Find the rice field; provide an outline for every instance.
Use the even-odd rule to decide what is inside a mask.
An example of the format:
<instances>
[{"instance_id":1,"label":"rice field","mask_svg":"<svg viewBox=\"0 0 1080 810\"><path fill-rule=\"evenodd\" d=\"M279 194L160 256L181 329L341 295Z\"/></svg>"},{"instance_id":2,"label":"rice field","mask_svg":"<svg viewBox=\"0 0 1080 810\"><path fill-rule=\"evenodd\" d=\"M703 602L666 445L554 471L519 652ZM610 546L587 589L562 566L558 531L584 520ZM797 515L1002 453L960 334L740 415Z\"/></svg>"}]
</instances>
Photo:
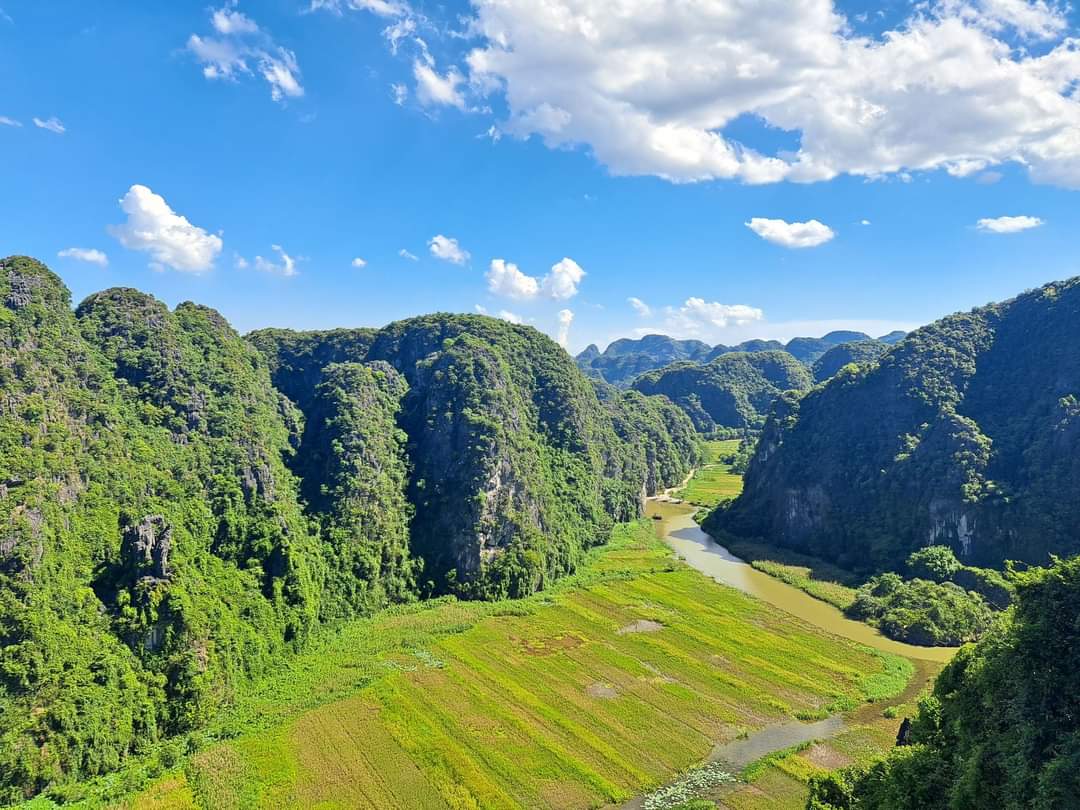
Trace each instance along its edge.
<instances>
[{"instance_id":1,"label":"rice field","mask_svg":"<svg viewBox=\"0 0 1080 810\"><path fill-rule=\"evenodd\" d=\"M444 601L392 611L346 626L247 695L214 732L218 736L125 805L134 808L402 808L460 810L467 808L610 808L665 783L704 760L713 747L781 720L819 718L901 692L911 672L907 664L826 634L750 597L715 583L674 559L645 522L619 527L611 544L597 550L584 570L547 593L518 602L487 604Z\"/></svg>"},{"instance_id":2,"label":"rice field","mask_svg":"<svg viewBox=\"0 0 1080 810\"><path fill-rule=\"evenodd\" d=\"M739 496L742 490L742 476L731 472L730 465L720 460L738 450L739 440L706 441L706 456L705 464L697 470L688 485L677 492L675 496L695 505L710 508L725 500Z\"/></svg>"}]
</instances>

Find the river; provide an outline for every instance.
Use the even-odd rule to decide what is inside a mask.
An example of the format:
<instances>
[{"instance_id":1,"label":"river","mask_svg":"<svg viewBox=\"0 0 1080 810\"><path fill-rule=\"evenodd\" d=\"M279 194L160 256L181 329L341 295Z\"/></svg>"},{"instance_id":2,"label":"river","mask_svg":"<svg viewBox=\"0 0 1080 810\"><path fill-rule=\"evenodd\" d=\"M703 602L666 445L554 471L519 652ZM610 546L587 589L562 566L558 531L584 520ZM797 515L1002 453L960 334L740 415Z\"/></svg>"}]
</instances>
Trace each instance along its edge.
<instances>
[{"instance_id":1,"label":"river","mask_svg":"<svg viewBox=\"0 0 1080 810\"><path fill-rule=\"evenodd\" d=\"M917 646L889 639L867 624L849 619L837 608L756 569L718 544L693 521L695 507L658 500L650 500L647 505L647 516L660 516L655 522L657 534L688 564L719 582L736 588L834 634L883 651L925 661L946 662L955 654L956 648Z\"/></svg>"}]
</instances>

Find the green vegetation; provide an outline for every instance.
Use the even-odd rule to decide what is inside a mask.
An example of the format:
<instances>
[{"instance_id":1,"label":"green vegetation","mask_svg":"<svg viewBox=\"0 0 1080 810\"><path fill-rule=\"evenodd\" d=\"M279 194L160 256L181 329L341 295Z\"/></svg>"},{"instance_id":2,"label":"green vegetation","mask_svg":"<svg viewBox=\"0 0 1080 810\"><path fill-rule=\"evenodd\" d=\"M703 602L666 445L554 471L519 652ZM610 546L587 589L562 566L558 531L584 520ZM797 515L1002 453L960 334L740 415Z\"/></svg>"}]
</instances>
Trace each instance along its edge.
<instances>
[{"instance_id":1,"label":"green vegetation","mask_svg":"<svg viewBox=\"0 0 1080 810\"><path fill-rule=\"evenodd\" d=\"M788 550L756 542L724 537L723 542L734 554L747 561L751 566L842 610L846 610L855 600L859 580L853 574L827 562Z\"/></svg>"},{"instance_id":2,"label":"green vegetation","mask_svg":"<svg viewBox=\"0 0 1080 810\"><path fill-rule=\"evenodd\" d=\"M761 428L772 404L781 393L791 390L806 391L814 384L807 369L785 351L723 354L706 364L681 362L641 375L632 383L635 389L649 395L665 395L685 411L700 432L709 433L719 428Z\"/></svg>"},{"instance_id":3,"label":"green vegetation","mask_svg":"<svg viewBox=\"0 0 1080 810\"><path fill-rule=\"evenodd\" d=\"M642 496L679 482L698 461L699 444L689 419L667 401L630 392L599 392L559 347L536 331L487 318L440 315L369 329L310 334L267 332L242 340L215 311L187 302L173 310L137 290L115 289L92 295L73 312L68 292L58 278L32 258L0 259L0 641L0 801L78 792L78 781L117 772L129 761L160 756L163 767L256 680L308 646L324 622L352 620L393 604L444 592L477 599L528 595L578 568L590 547L606 540L616 522L637 518Z\"/></svg>"},{"instance_id":4,"label":"green vegetation","mask_svg":"<svg viewBox=\"0 0 1080 810\"><path fill-rule=\"evenodd\" d=\"M887 636L905 642L927 646L956 646L976 639L988 629L993 618L992 610L978 594L968 592L951 582L940 583L919 579L905 581L896 573L886 573L874 577L859 589L855 599L847 608L848 615L878 626Z\"/></svg>"},{"instance_id":5,"label":"green vegetation","mask_svg":"<svg viewBox=\"0 0 1080 810\"><path fill-rule=\"evenodd\" d=\"M911 727L910 744L896 749L886 757L813 780L809 810L897 810L914 807L930 810L963 807L1062 809L1076 807L1080 800L1080 741L1075 720L1080 712L1080 597L1080 557L1015 575L1016 602L977 644L962 649L937 679L931 696L922 701Z\"/></svg>"},{"instance_id":6,"label":"green vegetation","mask_svg":"<svg viewBox=\"0 0 1080 810\"><path fill-rule=\"evenodd\" d=\"M721 502L734 498L741 492L742 486L741 476L732 471L732 465L726 460L738 453L740 440L709 441L705 443L705 463L695 471L694 476L686 486L675 492L675 496L695 505L705 507L714 507Z\"/></svg>"},{"instance_id":7,"label":"green vegetation","mask_svg":"<svg viewBox=\"0 0 1080 810\"><path fill-rule=\"evenodd\" d=\"M756 538L829 560L857 572L900 571L910 553L928 544L949 545L965 565L998 568L1008 559L1044 565L1052 554L1067 556L1080 551L1080 408L1080 354L1074 351L1080 322L1080 278L1030 291L1010 301L954 315L912 333L871 366L847 367L829 382L802 397L782 396L767 424L746 475L744 492L729 509L713 513L705 529Z\"/></svg>"},{"instance_id":8,"label":"green vegetation","mask_svg":"<svg viewBox=\"0 0 1080 810\"><path fill-rule=\"evenodd\" d=\"M812 364L813 379L820 384L830 379L850 364L861 365L871 364L879 360L888 350L890 346L882 342L874 340L860 340L841 344L831 348L823 354Z\"/></svg>"},{"instance_id":9,"label":"green vegetation","mask_svg":"<svg viewBox=\"0 0 1080 810\"><path fill-rule=\"evenodd\" d=\"M903 689L911 674L910 664L829 636L775 609L715 583L673 559L646 522L618 527L609 545L592 551L580 570L548 591L516 602L466 603L448 599L397 608L348 624L246 691L243 701L214 728L226 739L198 750L129 805L134 808L291 804L313 807L323 801L370 807L525 807L582 808L623 801L699 764L714 745L778 720L850 709Z\"/></svg>"}]
</instances>

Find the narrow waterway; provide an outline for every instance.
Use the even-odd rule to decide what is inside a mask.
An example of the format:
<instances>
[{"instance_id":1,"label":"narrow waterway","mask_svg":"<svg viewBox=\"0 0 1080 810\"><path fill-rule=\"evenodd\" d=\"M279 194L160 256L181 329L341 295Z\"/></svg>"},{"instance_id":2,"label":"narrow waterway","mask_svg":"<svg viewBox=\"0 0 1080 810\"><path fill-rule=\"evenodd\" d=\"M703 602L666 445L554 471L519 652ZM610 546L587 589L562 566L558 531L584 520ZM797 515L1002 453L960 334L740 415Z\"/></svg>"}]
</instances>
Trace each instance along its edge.
<instances>
[{"instance_id":1,"label":"narrow waterway","mask_svg":"<svg viewBox=\"0 0 1080 810\"><path fill-rule=\"evenodd\" d=\"M661 518L654 521L658 535L688 564L717 581L743 591L836 635L888 652L919 660L942 662L950 660L956 652L955 648L917 646L889 639L867 624L849 619L837 608L756 569L718 544L695 523L693 516L696 510L692 506L651 499L647 505L647 515Z\"/></svg>"}]
</instances>

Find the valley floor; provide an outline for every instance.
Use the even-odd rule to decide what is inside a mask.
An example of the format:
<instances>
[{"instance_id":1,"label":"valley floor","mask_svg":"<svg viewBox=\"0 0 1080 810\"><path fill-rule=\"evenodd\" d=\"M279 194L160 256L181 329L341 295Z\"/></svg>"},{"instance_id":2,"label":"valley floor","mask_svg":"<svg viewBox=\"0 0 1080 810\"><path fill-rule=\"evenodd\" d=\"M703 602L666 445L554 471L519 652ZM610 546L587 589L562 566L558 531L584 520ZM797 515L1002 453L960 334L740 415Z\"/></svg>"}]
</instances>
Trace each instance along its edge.
<instances>
[{"instance_id":1,"label":"valley floor","mask_svg":"<svg viewBox=\"0 0 1080 810\"><path fill-rule=\"evenodd\" d=\"M716 583L675 559L646 521L619 527L611 543L594 551L584 570L545 593L523 601L491 604L443 601L391 611L344 627L251 692L215 731L221 740L205 746L123 805L132 808L335 807L398 808L580 808L618 806L704 762L714 748L778 723L846 713L846 730L829 742L751 765L742 783L720 789L726 806L735 807L802 806L807 771L840 763L890 744L898 721L882 717L883 701L902 693L901 701L920 690L933 665L921 664L913 680L911 663L827 634L771 606Z\"/></svg>"}]
</instances>

